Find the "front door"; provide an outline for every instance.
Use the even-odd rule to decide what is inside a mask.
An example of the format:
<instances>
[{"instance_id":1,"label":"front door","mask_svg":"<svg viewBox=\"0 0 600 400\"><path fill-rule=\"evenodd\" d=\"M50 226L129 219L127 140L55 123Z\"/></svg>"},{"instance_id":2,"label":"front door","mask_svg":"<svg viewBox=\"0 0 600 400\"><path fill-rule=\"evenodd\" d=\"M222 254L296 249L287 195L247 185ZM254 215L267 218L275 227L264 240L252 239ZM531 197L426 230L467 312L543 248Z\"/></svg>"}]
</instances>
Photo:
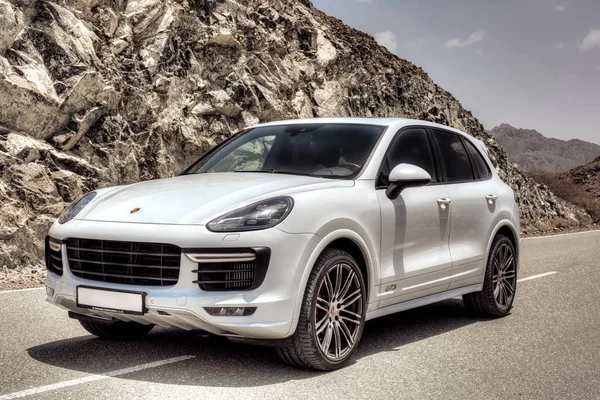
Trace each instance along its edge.
<instances>
[{"instance_id":1,"label":"front door","mask_svg":"<svg viewBox=\"0 0 600 400\"><path fill-rule=\"evenodd\" d=\"M399 131L392 142L382 166L382 171L377 183L378 187L377 192L381 208L382 235L381 240L381 266L380 307L429 295L447 290L450 282L452 262L449 247L450 216L448 199L449 195L445 185L437 185L438 178L429 137L425 129L411 128ZM392 168L401 163L406 163L418 166L429 172L434 181L428 186L404 189L397 199L392 200L387 197L384 189L387 184L387 177Z\"/></svg>"}]
</instances>

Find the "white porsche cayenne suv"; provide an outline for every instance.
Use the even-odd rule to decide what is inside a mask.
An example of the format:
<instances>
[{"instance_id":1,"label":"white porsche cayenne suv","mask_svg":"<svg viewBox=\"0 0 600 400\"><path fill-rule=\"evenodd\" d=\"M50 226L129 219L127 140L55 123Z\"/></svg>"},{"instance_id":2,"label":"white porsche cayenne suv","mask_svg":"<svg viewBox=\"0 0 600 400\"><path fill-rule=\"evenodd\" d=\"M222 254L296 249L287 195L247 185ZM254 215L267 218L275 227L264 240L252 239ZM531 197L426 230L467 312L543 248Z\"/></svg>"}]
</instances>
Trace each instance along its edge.
<instances>
[{"instance_id":1,"label":"white porsche cayenne suv","mask_svg":"<svg viewBox=\"0 0 600 400\"><path fill-rule=\"evenodd\" d=\"M519 255L519 217L513 190L501 181L489 159L484 143L464 133L441 125L417 120L340 118L283 121L250 126L209 151L177 177L95 190L72 204L51 227L46 242L47 300L65 309L91 334L110 339L136 339L148 333L155 325L210 332L237 341L276 346L283 360L298 367L331 370L345 365L358 345L366 320L462 295L467 309L492 317L507 316L515 298Z\"/></svg>"}]
</instances>

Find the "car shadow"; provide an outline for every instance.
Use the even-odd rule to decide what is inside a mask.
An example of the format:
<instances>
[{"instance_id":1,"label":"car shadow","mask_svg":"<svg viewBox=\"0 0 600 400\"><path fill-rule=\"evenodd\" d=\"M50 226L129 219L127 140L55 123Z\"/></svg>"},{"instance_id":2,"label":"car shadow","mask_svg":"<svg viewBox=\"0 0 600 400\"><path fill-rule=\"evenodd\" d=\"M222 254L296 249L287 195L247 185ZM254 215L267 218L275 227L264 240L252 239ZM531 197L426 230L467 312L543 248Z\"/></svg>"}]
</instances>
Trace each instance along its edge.
<instances>
[{"instance_id":1,"label":"car shadow","mask_svg":"<svg viewBox=\"0 0 600 400\"><path fill-rule=\"evenodd\" d=\"M127 374L119 378L158 383L224 387L253 387L309 378L323 373L292 368L282 363L272 348L231 343L225 338L178 330L157 328L142 340L125 342L101 340L90 335L61 340L33 347L27 350L32 358L46 364L86 373L99 374L147 363L187 355L196 356L191 359ZM461 300L451 299L446 301L380 318L367 322L360 345L353 357L352 363L360 362L360 358L387 351L402 351L403 346L457 329L482 320L469 315Z\"/></svg>"}]
</instances>

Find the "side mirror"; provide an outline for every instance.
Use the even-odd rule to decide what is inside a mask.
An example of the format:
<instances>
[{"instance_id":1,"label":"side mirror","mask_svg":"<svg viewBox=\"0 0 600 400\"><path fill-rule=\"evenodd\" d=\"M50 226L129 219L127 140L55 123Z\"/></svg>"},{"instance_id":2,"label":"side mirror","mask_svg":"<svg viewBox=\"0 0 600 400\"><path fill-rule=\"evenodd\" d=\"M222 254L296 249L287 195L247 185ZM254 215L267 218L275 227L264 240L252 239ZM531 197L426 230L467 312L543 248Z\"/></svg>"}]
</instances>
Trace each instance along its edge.
<instances>
[{"instance_id":1,"label":"side mirror","mask_svg":"<svg viewBox=\"0 0 600 400\"><path fill-rule=\"evenodd\" d=\"M415 187L424 186L430 183L432 179L428 172L417 166L410 164L400 164L393 168L389 175L388 181L390 182L386 192L387 197L393 200L397 198L403 189L411 187Z\"/></svg>"}]
</instances>

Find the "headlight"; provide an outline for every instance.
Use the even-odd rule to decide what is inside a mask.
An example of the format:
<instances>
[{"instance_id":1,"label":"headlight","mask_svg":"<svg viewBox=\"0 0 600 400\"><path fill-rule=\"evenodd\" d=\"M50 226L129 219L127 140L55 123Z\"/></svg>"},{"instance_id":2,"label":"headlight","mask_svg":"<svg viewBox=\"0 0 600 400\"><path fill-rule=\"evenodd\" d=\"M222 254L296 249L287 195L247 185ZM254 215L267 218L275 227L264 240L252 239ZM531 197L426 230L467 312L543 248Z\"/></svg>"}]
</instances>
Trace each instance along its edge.
<instances>
[{"instance_id":1,"label":"headlight","mask_svg":"<svg viewBox=\"0 0 600 400\"><path fill-rule=\"evenodd\" d=\"M278 224L285 219L290 212L293 206L293 199L289 197L277 197L252 204L221 216L208 223L207 227L210 231L217 232L228 232L258 230L272 227Z\"/></svg>"},{"instance_id":2,"label":"headlight","mask_svg":"<svg viewBox=\"0 0 600 400\"><path fill-rule=\"evenodd\" d=\"M79 214L78 213L92 201L97 194L96 192L92 192L87 194L78 200L75 201L68 206L63 212L58 219L59 224L63 224L69 221Z\"/></svg>"}]
</instances>

